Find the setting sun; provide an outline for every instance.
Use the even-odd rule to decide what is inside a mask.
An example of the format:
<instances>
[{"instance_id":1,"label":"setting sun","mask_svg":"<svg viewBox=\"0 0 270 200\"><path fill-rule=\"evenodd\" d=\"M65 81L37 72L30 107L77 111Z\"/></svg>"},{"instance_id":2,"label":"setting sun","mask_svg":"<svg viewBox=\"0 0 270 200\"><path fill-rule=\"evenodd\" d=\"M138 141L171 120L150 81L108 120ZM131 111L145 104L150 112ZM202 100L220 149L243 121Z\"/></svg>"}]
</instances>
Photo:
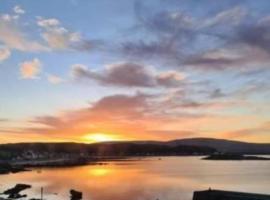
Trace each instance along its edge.
<instances>
[{"instance_id":1,"label":"setting sun","mask_svg":"<svg viewBox=\"0 0 270 200\"><path fill-rule=\"evenodd\" d=\"M92 134L88 134L84 136L83 135L83 140L87 142L93 143L94 142L103 142L112 141L119 140L119 139L116 135L112 135L101 133L94 133Z\"/></svg>"}]
</instances>

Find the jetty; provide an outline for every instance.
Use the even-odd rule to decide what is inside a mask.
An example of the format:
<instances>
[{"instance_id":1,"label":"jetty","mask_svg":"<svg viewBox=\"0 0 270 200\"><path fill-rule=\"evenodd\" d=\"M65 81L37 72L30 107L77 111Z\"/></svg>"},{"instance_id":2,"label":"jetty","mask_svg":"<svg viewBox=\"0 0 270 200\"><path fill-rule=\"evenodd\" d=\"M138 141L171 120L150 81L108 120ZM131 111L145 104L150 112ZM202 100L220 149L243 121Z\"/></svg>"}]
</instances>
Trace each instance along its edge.
<instances>
[{"instance_id":1,"label":"jetty","mask_svg":"<svg viewBox=\"0 0 270 200\"><path fill-rule=\"evenodd\" d=\"M270 200L270 195L262 194L249 193L239 192L230 191L216 190L208 189L210 190L200 191L195 191L193 195L193 200Z\"/></svg>"}]
</instances>

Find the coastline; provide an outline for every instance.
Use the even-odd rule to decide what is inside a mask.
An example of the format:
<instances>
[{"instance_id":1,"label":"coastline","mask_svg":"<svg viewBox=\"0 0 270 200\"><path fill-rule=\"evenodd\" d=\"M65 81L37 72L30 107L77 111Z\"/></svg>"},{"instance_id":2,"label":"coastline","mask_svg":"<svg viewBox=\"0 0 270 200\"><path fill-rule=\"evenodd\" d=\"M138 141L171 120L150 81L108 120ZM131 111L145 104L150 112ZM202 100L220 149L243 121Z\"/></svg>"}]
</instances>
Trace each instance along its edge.
<instances>
[{"instance_id":1,"label":"coastline","mask_svg":"<svg viewBox=\"0 0 270 200\"><path fill-rule=\"evenodd\" d=\"M113 161L118 161L137 160L141 160L141 158L138 158L134 159L134 157L113 157L91 158L84 158L78 157L80 158L56 158L52 159L32 160L8 161L0 161L0 175L8 174L13 173L17 173L27 171L31 171L30 167L31 168L41 167L46 168L46 167L50 168L55 167L55 168L60 167L71 167L87 165L106 165L106 162Z\"/></svg>"},{"instance_id":2,"label":"coastline","mask_svg":"<svg viewBox=\"0 0 270 200\"><path fill-rule=\"evenodd\" d=\"M265 157L261 156L248 155L234 154L213 154L215 155L210 155L206 157L202 158L202 160L206 160L221 161L269 161L270 159L270 158Z\"/></svg>"}]
</instances>

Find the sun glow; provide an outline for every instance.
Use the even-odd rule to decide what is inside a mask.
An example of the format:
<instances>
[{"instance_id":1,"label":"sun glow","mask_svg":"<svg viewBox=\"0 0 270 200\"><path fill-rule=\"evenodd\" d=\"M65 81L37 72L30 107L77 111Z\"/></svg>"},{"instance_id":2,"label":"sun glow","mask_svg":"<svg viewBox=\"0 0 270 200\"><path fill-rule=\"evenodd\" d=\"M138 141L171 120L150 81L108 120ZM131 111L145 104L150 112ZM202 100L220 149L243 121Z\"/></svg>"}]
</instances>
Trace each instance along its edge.
<instances>
[{"instance_id":1,"label":"sun glow","mask_svg":"<svg viewBox=\"0 0 270 200\"><path fill-rule=\"evenodd\" d=\"M84 136L83 135L83 140L87 142L103 142L112 141L119 140L119 139L116 135L112 135L101 133L94 133L92 134L88 134Z\"/></svg>"}]
</instances>

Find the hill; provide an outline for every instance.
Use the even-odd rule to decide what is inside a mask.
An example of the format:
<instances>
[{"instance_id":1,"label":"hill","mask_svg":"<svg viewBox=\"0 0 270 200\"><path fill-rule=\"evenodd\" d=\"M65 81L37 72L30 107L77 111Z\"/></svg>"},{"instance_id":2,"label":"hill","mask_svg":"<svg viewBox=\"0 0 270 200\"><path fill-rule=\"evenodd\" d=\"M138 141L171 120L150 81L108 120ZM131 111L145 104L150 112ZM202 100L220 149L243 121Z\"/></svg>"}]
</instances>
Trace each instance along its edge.
<instances>
[{"instance_id":1,"label":"hill","mask_svg":"<svg viewBox=\"0 0 270 200\"><path fill-rule=\"evenodd\" d=\"M213 148L220 152L232 153L247 154L270 154L270 143L263 143L265 144L259 143L250 143L238 141L228 140L223 139L203 138L191 138L189 139L183 139L175 140L167 142L167 144L173 146L185 144L185 145L206 146Z\"/></svg>"},{"instance_id":2,"label":"hill","mask_svg":"<svg viewBox=\"0 0 270 200\"><path fill-rule=\"evenodd\" d=\"M160 141L137 141L107 142L90 144L78 143L28 143L6 144L0 144L0 160L21 159L68 157L75 157L82 156L86 157L105 156L161 156L184 155L205 155L217 152L244 154L270 154L270 144L247 143L245 142L236 141L220 139L204 138L193 138L189 139L181 139L164 142Z\"/></svg>"},{"instance_id":3,"label":"hill","mask_svg":"<svg viewBox=\"0 0 270 200\"><path fill-rule=\"evenodd\" d=\"M80 156L85 157L108 156L161 156L184 155L205 155L213 153L216 151L214 148L201 146L189 145L175 145L171 146L164 143L159 143L157 144L149 142L145 143L127 142L109 142L105 143L86 144L74 143L26 143L8 144L4 144L0 145L0 160L21 159L23 160L28 159L51 158L76 157Z\"/></svg>"}]
</instances>

